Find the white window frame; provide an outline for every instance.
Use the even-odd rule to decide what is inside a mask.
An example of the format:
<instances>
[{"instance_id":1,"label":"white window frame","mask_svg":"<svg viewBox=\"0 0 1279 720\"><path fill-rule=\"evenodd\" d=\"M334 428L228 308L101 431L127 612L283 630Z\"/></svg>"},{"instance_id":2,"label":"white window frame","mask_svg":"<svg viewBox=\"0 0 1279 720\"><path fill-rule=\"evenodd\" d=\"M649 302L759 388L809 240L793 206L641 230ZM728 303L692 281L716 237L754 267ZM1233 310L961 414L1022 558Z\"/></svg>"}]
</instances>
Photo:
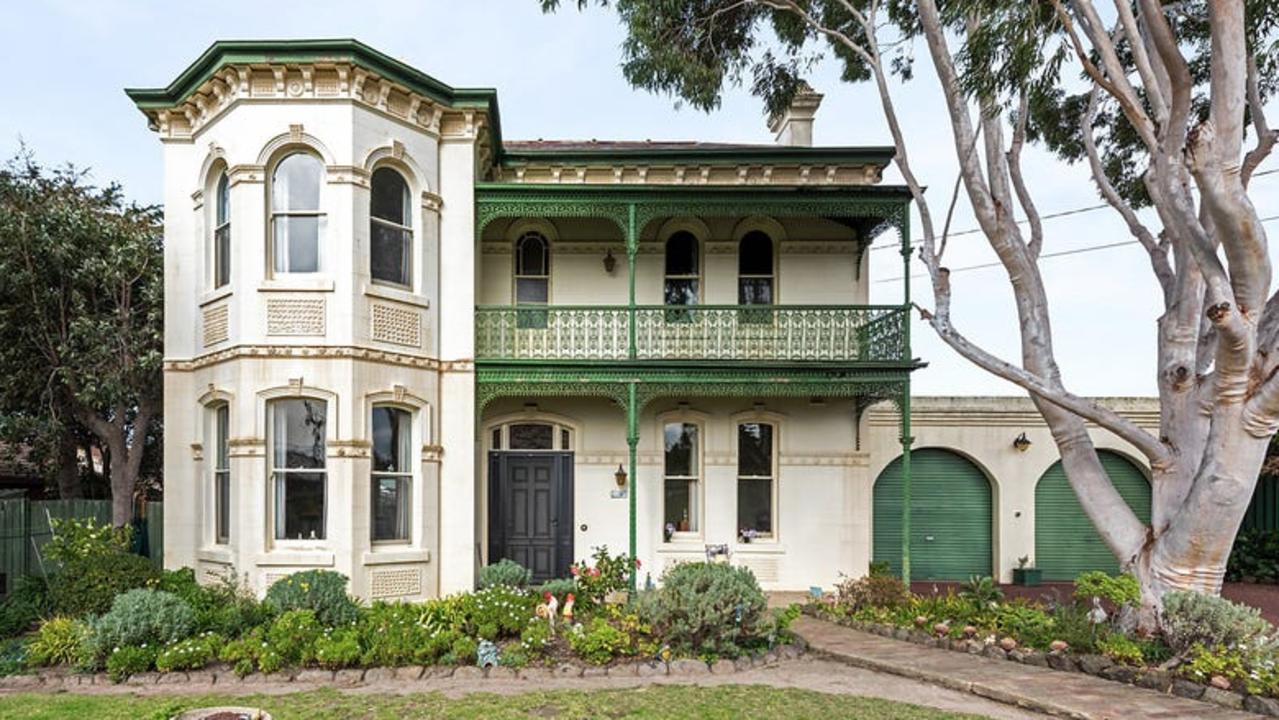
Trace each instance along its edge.
<instances>
[{"instance_id":1,"label":"white window frame","mask_svg":"<svg viewBox=\"0 0 1279 720\"><path fill-rule=\"evenodd\" d=\"M735 530L740 535L742 528L738 526L740 507L740 484L742 480L770 480L770 516L771 532L758 534L751 542L777 542L779 535L779 526L780 516L778 503L779 495L779 459L781 443L781 420L771 416L750 415L733 418L732 439L734 450L734 470L735 474L733 519ZM769 425L772 429L770 454L771 476L751 475L741 475L740 427L749 424Z\"/></svg>"},{"instance_id":2,"label":"white window frame","mask_svg":"<svg viewBox=\"0 0 1279 720\"><path fill-rule=\"evenodd\" d=\"M403 461L407 468L394 471L378 471L372 467L376 457L371 457L370 468L370 517L370 542L374 545L411 545L413 540L415 486L419 485L416 469L421 463L415 461L413 449L419 446L417 428L420 415L416 408L389 402L374 402L371 407L369 418L370 428L370 443L376 442L372 435L372 413L379 409L388 409L408 414L409 437L407 456ZM375 515L377 506L375 498L378 484L381 479L395 479L408 486L400 495L404 506L400 511L402 517L404 536L395 538L376 538L374 534L376 529Z\"/></svg>"},{"instance_id":3,"label":"white window frame","mask_svg":"<svg viewBox=\"0 0 1279 720\"><path fill-rule=\"evenodd\" d=\"M511 265L513 282L512 289L512 305L539 307L551 304L552 279L552 247L550 237L540 229L533 228L523 231L516 239L513 248L514 252ZM544 274L530 274L521 272L521 244L532 235L540 239L543 244L545 253ZM546 285L546 301L541 303L521 301L519 297L520 280L544 280Z\"/></svg>"},{"instance_id":4,"label":"white window frame","mask_svg":"<svg viewBox=\"0 0 1279 720\"><path fill-rule=\"evenodd\" d=\"M673 543L703 538L705 507L705 466L704 461L706 437L705 424L702 419L680 414L674 414L661 417L659 437L662 443L661 461L662 465L662 507L660 516L662 537L665 538L666 508L666 484L668 480L690 481L692 485L692 495L694 510L690 515L690 530L685 531L675 530L667 542ZM696 428L697 436L697 445L693 460L695 474L688 476L667 475L666 470L665 444L666 428L672 425L688 425Z\"/></svg>"},{"instance_id":5,"label":"white window frame","mask_svg":"<svg viewBox=\"0 0 1279 720\"><path fill-rule=\"evenodd\" d=\"M218 401L208 408L211 419L211 446L210 473L212 493L212 537L215 545L229 545L231 538L231 527L230 518L232 503L232 493L229 448L230 418L229 401Z\"/></svg>"},{"instance_id":6,"label":"white window frame","mask_svg":"<svg viewBox=\"0 0 1279 720\"><path fill-rule=\"evenodd\" d=\"M492 423L486 426L485 435L489 450L519 452L566 452L573 451L576 445L576 429L561 421L537 417L529 418L511 419ZM514 425L548 425L552 427L552 447L540 449L510 449L510 428Z\"/></svg>"},{"instance_id":7,"label":"white window frame","mask_svg":"<svg viewBox=\"0 0 1279 720\"><path fill-rule=\"evenodd\" d=\"M738 281L737 286L737 304L744 307L770 307L777 304L777 296L778 284L777 280L778 242L771 234L762 229L755 228L747 231L737 242ZM758 233L767 237L770 243L771 265L770 274L746 274L741 272L743 256L742 250L746 237L753 233ZM770 302L766 304L761 303L749 304L743 303L741 299L741 280L758 280L767 278L770 282Z\"/></svg>"},{"instance_id":8,"label":"white window frame","mask_svg":"<svg viewBox=\"0 0 1279 720\"><path fill-rule=\"evenodd\" d=\"M268 535L277 545L302 545L327 542L328 524L328 450L330 439L330 423L336 422L334 402L327 398L306 395L302 396L281 396L271 397L266 400L266 444L269 506L268 521ZM275 467L275 434L274 412L278 404L294 400L317 402L325 406L324 465L321 469L283 469ZM317 474L322 476L323 504L321 534L314 538L290 538L283 535L284 497L280 483L287 482L287 474Z\"/></svg>"},{"instance_id":9,"label":"white window frame","mask_svg":"<svg viewBox=\"0 0 1279 720\"><path fill-rule=\"evenodd\" d=\"M267 221L268 253L268 266L271 277L312 277L324 273L326 269L326 252L327 214L324 210L325 198L326 166L322 157L314 151L307 148L292 148L280 154L271 166L271 171L268 176L267 191L268 216ZM284 162L294 155L306 155L314 159L319 165L318 191L317 206L314 210L294 209L276 209L274 193L277 172ZM312 271L295 271L287 268L282 270L276 268L276 259L278 254L287 263L289 252L289 247L279 247L280 239L276 237L276 219L284 217L317 217L316 246L316 269Z\"/></svg>"},{"instance_id":10,"label":"white window frame","mask_svg":"<svg viewBox=\"0 0 1279 720\"><path fill-rule=\"evenodd\" d=\"M662 242L662 268L663 272L662 301L665 306L674 308L685 307L696 307L702 304L705 296L705 282L703 277L705 264L703 254L706 242L704 238L689 229L679 228L672 232ZM670 274L666 273L668 255L671 241L680 233L685 233L691 237L695 244L693 256L697 272L692 274ZM666 291L667 283L673 280L683 281L692 280L696 282L695 301L691 304L680 304L676 305L668 304L666 300Z\"/></svg>"},{"instance_id":11,"label":"white window frame","mask_svg":"<svg viewBox=\"0 0 1279 720\"><path fill-rule=\"evenodd\" d=\"M412 290L414 283L415 250L416 240L413 225L414 210L413 203L414 191L408 175L398 168L388 164L380 164L374 168L369 177L369 216L370 220L369 239L369 272L370 281L377 284L401 289ZM407 276L404 283L373 277L373 239L375 226L380 226L407 233L407 242L404 252ZM406 192L404 213L408 220L409 225L402 225L373 215L372 206L374 175L383 170L395 173L404 183Z\"/></svg>"},{"instance_id":12,"label":"white window frame","mask_svg":"<svg viewBox=\"0 0 1279 720\"><path fill-rule=\"evenodd\" d=\"M213 187L214 198L212 223L213 229L211 237L212 248L211 283L214 291L231 285L232 268L231 266L232 252L231 232L232 220L229 176L224 166L219 172ZM225 235L225 251L223 247L223 235Z\"/></svg>"}]
</instances>

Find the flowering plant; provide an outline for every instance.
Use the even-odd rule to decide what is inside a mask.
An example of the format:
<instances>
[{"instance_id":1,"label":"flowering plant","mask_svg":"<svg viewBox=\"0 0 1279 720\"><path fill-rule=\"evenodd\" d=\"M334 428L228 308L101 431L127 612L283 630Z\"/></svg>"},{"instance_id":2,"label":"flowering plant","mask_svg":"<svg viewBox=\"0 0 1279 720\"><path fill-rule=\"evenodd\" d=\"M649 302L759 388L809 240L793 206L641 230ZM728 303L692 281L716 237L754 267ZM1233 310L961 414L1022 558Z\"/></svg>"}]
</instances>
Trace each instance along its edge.
<instances>
[{"instance_id":1,"label":"flowering plant","mask_svg":"<svg viewBox=\"0 0 1279 720\"><path fill-rule=\"evenodd\" d=\"M625 554L610 555L606 546L596 547L591 558L593 565L584 560L570 565L570 573L575 577L578 590L577 599L578 605L594 606L600 604L609 593L627 588L632 567L639 569L641 562Z\"/></svg>"}]
</instances>

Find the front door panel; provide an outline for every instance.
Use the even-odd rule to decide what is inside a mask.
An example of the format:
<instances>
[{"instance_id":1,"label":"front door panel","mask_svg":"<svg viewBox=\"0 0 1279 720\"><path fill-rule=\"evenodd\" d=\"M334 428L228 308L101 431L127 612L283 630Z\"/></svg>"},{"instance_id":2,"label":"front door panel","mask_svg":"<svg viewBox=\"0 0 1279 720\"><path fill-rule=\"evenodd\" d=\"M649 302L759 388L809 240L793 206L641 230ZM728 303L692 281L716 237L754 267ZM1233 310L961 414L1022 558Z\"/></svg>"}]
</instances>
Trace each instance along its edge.
<instances>
[{"instance_id":1,"label":"front door panel","mask_svg":"<svg viewBox=\"0 0 1279 720\"><path fill-rule=\"evenodd\" d=\"M493 452L490 458L490 563L506 557L531 570L537 582L566 575L572 552L572 453L529 453Z\"/></svg>"}]
</instances>

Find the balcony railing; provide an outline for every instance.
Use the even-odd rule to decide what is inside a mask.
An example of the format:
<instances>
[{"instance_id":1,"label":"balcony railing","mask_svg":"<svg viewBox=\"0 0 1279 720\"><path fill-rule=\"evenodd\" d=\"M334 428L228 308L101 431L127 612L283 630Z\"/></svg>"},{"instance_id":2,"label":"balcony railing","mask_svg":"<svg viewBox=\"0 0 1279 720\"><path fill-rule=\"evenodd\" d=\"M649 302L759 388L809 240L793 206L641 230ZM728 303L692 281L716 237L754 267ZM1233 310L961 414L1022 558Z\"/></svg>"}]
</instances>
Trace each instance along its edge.
<instances>
[{"instance_id":1,"label":"balcony railing","mask_svg":"<svg viewBox=\"0 0 1279 720\"><path fill-rule=\"evenodd\" d=\"M812 362L895 362L909 360L905 328L906 312L901 306L808 306L786 305L710 306L618 306L485 306L476 309L476 357L481 360L609 361L716 360ZM630 353L632 315L634 324L635 355Z\"/></svg>"}]
</instances>

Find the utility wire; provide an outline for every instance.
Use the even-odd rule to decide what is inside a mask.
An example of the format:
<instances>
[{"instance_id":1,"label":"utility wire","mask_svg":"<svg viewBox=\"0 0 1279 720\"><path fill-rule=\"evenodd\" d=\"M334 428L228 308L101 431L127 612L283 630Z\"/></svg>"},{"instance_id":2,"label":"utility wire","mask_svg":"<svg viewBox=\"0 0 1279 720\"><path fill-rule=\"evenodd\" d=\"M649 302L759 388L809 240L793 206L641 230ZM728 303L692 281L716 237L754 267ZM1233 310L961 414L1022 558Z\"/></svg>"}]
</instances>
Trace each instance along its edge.
<instances>
[{"instance_id":1,"label":"utility wire","mask_svg":"<svg viewBox=\"0 0 1279 720\"><path fill-rule=\"evenodd\" d=\"M1038 259L1044 259L1078 254L1138 244L1138 240L1126 240L1111 243L1089 246L1041 254ZM996 261L948 269L951 275L962 272L1002 266L1001 262ZM878 283L900 282L904 277L898 276L874 281ZM1259 219L1261 223L1279 220L1279 215L1273 215ZM911 274L911 279L929 277L926 273Z\"/></svg>"}]
</instances>

